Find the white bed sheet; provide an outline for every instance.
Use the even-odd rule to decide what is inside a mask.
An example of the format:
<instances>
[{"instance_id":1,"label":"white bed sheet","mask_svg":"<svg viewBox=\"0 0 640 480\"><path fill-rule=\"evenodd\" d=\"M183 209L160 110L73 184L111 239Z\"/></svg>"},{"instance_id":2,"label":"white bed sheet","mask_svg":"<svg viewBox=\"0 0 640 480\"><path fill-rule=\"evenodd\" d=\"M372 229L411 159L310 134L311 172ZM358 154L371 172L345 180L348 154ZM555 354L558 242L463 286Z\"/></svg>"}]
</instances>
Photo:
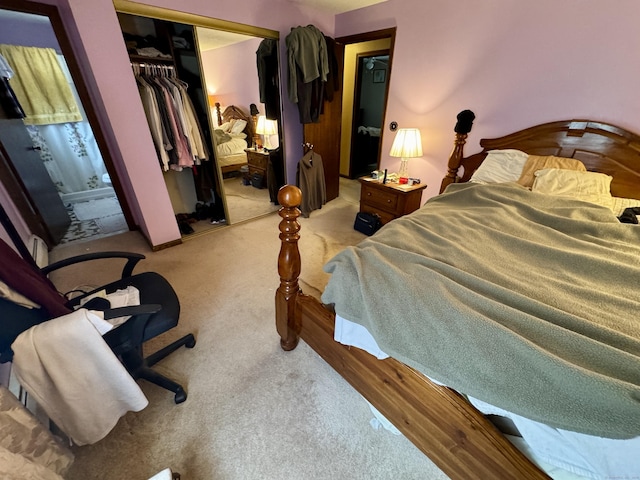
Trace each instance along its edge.
<instances>
[{"instance_id":1,"label":"white bed sheet","mask_svg":"<svg viewBox=\"0 0 640 480\"><path fill-rule=\"evenodd\" d=\"M244 151L248 146L245 133L240 135L231 135L231 139L227 142L221 143L216 146L216 152L218 157L222 157L231 155L240 154L244 153Z\"/></svg>"},{"instance_id":2,"label":"white bed sheet","mask_svg":"<svg viewBox=\"0 0 640 480\"><path fill-rule=\"evenodd\" d=\"M566 480L580 478L600 480L609 480L615 478L640 478L640 437L626 440L609 439L553 428L539 422L533 421L473 398L467 397L474 406L484 414L492 414L509 418L514 422L527 446L526 453L554 480ZM342 344L359 348L381 359L388 358L365 327L336 315L334 339ZM517 441L512 442L520 447Z\"/></svg>"}]
</instances>

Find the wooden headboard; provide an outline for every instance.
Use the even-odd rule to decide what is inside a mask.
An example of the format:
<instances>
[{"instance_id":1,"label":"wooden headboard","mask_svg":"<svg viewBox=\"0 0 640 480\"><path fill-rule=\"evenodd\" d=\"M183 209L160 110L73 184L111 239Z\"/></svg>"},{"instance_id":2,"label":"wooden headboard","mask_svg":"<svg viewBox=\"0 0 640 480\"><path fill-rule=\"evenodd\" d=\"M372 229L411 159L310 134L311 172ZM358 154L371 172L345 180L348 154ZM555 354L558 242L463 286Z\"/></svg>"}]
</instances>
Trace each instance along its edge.
<instances>
[{"instance_id":1,"label":"wooden headboard","mask_svg":"<svg viewBox=\"0 0 640 480\"><path fill-rule=\"evenodd\" d=\"M451 183L464 182L468 181L484 159L488 151L496 149L517 149L532 155L552 155L577 159L583 162L588 170L612 175L611 192L613 196L640 199L640 136L610 124L586 120L568 120L541 124L498 138L480 140L482 152L464 158L463 148L466 142L467 134L457 133L454 148L449 158L447 175L443 179L440 192Z\"/></svg>"},{"instance_id":2,"label":"wooden headboard","mask_svg":"<svg viewBox=\"0 0 640 480\"><path fill-rule=\"evenodd\" d=\"M220 103L215 103L216 113L218 124L219 126L233 119L241 119L247 121L247 125L243 131L247 136L247 141L251 146L255 132L255 127L254 122L251 116L243 111L241 108L233 105L226 107L222 113Z\"/></svg>"}]
</instances>

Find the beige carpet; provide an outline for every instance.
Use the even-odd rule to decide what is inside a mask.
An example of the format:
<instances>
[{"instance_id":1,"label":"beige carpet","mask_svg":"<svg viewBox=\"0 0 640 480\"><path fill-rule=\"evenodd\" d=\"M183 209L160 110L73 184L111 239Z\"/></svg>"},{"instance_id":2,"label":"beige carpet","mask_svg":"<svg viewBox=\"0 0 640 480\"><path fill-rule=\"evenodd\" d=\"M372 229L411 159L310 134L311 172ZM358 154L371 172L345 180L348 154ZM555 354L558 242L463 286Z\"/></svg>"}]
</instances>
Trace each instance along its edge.
<instances>
[{"instance_id":1,"label":"beige carpet","mask_svg":"<svg viewBox=\"0 0 640 480\"><path fill-rule=\"evenodd\" d=\"M230 220L229 223L234 224L266 214L277 211L280 207L270 202L269 191L265 188L261 189L248 185L243 185L241 177L231 177L224 180L224 185L225 197Z\"/></svg>"},{"instance_id":2,"label":"beige carpet","mask_svg":"<svg viewBox=\"0 0 640 480\"><path fill-rule=\"evenodd\" d=\"M184 383L190 395L185 403L175 406L172 394L141 380L140 384L151 404L140 413L128 413L105 439L92 446L74 447L76 459L67 480L144 480L167 466L182 474L183 480L323 479L441 479L446 477L404 437L370 427L372 415L364 399L303 342L292 352L281 351L274 321L274 294L279 282L276 267L279 248L278 230L279 216L274 214L189 239L181 245L153 253L139 235L132 231L93 242L57 247L52 254L52 260L90 251L121 249L147 254L139 270L155 270L167 277L176 289L182 304L181 324L150 347L154 347L187 332L194 332L198 341L194 350L181 349L154 367ZM301 220L302 284L306 294L321 290L328 277L321 270L322 264L343 247L358 242L365 237L351 228L358 205L359 185L355 182L343 181L340 197ZM74 271L54 279L58 285L70 288L83 283L98 284L119 270L112 267L100 267L87 272Z\"/></svg>"}]
</instances>

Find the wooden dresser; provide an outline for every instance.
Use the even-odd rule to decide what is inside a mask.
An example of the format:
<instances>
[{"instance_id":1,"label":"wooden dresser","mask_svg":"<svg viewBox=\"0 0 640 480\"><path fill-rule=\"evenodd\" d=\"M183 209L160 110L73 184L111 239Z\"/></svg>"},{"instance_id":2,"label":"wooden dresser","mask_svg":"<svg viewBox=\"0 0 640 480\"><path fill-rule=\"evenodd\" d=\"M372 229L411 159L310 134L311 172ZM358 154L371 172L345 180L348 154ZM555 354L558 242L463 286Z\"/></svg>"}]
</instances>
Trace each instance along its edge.
<instances>
[{"instance_id":1,"label":"wooden dresser","mask_svg":"<svg viewBox=\"0 0 640 480\"><path fill-rule=\"evenodd\" d=\"M258 173L262 175L263 181L261 187L266 187L267 185L268 166L270 157L269 153L262 150L244 149L247 155L247 159L249 171L249 177L253 178L254 173Z\"/></svg>"},{"instance_id":2,"label":"wooden dresser","mask_svg":"<svg viewBox=\"0 0 640 480\"><path fill-rule=\"evenodd\" d=\"M382 184L381 180L363 177L359 179L361 184L360 211L365 212L375 213L379 215L383 224L417 210L422 204L421 198L423 190L428 186L425 184L419 184L410 186L393 183Z\"/></svg>"}]
</instances>

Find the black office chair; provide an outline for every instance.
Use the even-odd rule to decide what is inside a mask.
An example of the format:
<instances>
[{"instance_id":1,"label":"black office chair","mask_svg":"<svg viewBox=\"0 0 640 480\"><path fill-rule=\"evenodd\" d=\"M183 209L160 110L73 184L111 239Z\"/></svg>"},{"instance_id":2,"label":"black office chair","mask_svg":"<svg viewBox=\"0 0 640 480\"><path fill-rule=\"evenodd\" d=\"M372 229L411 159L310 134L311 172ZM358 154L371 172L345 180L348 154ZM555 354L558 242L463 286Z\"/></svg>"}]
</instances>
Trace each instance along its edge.
<instances>
[{"instance_id":1,"label":"black office chair","mask_svg":"<svg viewBox=\"0 0 640 480\"><path fill-rule=\"evenodd\" d=\"M10 347L17 335L34 325L69 312L84 298L103 289L109 293L132 286L140 290L140 306L109 309L97 302L89 308L104 310L106 319L129 315L133 316L123 324L106 333L103 338L135 379L142 378L173 392L175 403L183 403L188 396L181 385L151 369L153 365L183 345L190 349L195 346L195 337L190 333L145 358L143 354L143 343L173 328L178 324L180 305L176 293L165 278L153 271L133 275L133 270L137 263L146 257L140 254L123 252L98 252L73 257L48 265L40 270L30 258L25 260L0 239L0 279L10 287L41 306L39 309L29 309L0 297L0 364L10 361L13 354ZM120 279L90 291L82 292L70 300L59 294L46 275L67 266L89 261L115 258L126 259Z\"/></svg>"}]
</instances>

